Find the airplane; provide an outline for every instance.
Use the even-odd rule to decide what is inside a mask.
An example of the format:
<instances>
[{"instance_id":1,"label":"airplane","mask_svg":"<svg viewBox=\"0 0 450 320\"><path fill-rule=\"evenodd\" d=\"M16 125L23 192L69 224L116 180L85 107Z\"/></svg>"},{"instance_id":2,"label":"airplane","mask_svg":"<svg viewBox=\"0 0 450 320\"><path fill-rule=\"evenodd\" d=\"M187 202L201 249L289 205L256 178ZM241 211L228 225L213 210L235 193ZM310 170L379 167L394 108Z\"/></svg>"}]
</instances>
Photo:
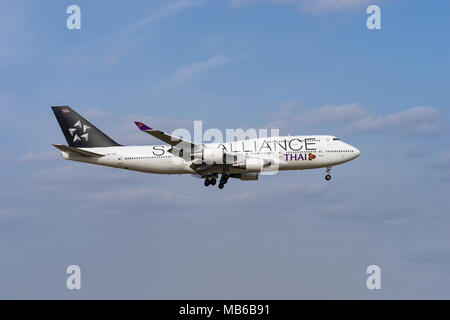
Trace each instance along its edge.
<instances>
[{"instance_id":1,"label":"airplane","mask_svg":"<svg viewBox=\"0 0 450 320\"><path fill-rule=\"evenodd\" d=\"M356 148L331 135L285 136L252 139L230 142L201 144L188 141L148 126L141 122L135 122L136 126L143 132L149 134L165 143L164 145L139 146L124 146L117 143L68 106L55 106L51 108L69 145L52 144L61 151L63 159L148 173L159 174L190 174L204 179L204 186L215 185L220 176L218 187L222 190L230 177L246 181L257 180L260 173L290 170L302 170L322 168L326 168L325 180L331 180L330 172L332 167L351 161L360 155L360 151Z\"/></svg>"}]
</instances>

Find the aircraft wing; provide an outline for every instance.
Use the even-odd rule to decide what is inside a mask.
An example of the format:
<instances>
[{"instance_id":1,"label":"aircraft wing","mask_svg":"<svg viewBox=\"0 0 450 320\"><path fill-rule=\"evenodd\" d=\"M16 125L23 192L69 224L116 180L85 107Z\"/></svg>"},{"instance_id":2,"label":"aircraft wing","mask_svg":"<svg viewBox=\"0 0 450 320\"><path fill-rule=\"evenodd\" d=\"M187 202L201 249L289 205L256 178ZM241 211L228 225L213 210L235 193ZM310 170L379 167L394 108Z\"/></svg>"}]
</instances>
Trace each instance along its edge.
<instances>
[{"instance_id":1,"label":"aircraft wing","mask_svg":"<svg viewBox=\"0 0 450 320\"><path fill-rule=\"evenodd\" d=\"M191 168L197 172L202 176L218 171L227 171L226 169L227 167L231 167L233 165L221 164L208 164L204 163L198 164L194 162L190 165Z\"/></svg>"},{"instance_id":2,"label":"aircraft wing","mask_svg":"<svg viewBox=\"0 0 450 320\"><path fill-rule=\"evenodd\" d=\"M140 130L149 134L162 141L179 149L190 148L190 150L200 150L203 146L180 138L169 134L162 131L153 129L141 122L134 122Z\"/></svg>"}]
</instances>

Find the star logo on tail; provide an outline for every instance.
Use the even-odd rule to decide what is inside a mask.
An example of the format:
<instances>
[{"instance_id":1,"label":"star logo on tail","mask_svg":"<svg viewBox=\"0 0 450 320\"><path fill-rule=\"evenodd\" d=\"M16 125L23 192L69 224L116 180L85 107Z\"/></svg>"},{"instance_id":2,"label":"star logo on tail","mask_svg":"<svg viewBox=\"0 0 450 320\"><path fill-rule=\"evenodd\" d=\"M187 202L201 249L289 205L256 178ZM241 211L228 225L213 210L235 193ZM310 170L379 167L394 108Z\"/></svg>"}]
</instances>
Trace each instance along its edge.
<instances>
[{"instance_id":1,"label":"star logo on tail","mask_svg":"<svg viewBox=\"0 0 450 320\"><path fill-rule=\"evenodd\" d=\"M73 143L83 140L87 142L89 138L89 133L87 132L90 128L90 127L86 125L81 123L81 119L73 125L73 127L68 129L68 130L70 134L73 138Z\"/></svg>"}]
</instances>

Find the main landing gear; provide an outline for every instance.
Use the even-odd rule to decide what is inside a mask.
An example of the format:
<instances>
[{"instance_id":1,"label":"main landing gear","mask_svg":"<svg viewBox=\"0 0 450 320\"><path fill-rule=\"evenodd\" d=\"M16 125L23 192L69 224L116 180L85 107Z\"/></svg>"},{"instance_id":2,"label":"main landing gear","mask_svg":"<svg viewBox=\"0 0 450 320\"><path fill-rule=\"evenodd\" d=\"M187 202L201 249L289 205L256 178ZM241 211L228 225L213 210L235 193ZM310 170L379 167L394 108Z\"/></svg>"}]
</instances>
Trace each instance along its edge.
<instances>
[{"instance_id":1,"label":"main landing gear","mask_svg":"<svg viewBox=\"0 0 450 320\"><path fill-rule=\"evenodd\" d=\"M204 184L206 187L210 185L214 185L213 186L216 184L216 178L206 178L204 182Z\"/></svg>"},{"instance_id":2,"label":"main landing gear","mask_svg":"<svg viewBox=\"0 0 450 320\"><path fill-rule=\"evenodd\" d=\"M227 174L222 174L221 178L218 185L219 189L223 189L229 178L229 175ZM216 185L217 181L216 177L207 177L204 182L204 184L206 187L212 185Z\"/></svg>"},{"instance_id":3,"label":"main landing gear","mask_svg":"<svg viewBox=\"0 0 450 320\"><path fill-rule=\"evenodd\" d=\"M331 180L331 176L330 173L331 169L329 166L326 171L327 175L326 173L325 180L329 181Z\"/></svg>"},{"instance_id":4,"label":"main landing gear","mask_svg":"<svg viewBox=\"0 0 450 320\"><path fill-rule=\"evenodd\" d=\"M225 174L222 174L219 184L219 189L223 189L225 184L226 184L229 178L229 175L224 173Z\"/></svg>"}]
</instances>

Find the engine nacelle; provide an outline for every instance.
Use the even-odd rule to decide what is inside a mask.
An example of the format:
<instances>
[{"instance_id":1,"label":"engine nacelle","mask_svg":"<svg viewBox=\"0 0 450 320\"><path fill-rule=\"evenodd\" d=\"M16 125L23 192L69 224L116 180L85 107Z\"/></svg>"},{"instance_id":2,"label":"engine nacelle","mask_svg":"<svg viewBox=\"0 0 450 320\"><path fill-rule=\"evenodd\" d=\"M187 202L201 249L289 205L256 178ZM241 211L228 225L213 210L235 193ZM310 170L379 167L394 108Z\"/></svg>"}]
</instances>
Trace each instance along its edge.
<instances>
[{"instance_id":1,"label":"engine nacelle","mask_svg":"<svg viewBox=\"0 0 450 320\"><path fill-rule=\"evenodd\" d=\"M245 159L245 161L241 163L235 164L232 166L234 167L247 170L248 171L253 171L257 172L261 171L264 167L265 164L263 159L255 158L251 158L249 159Z\"/></svg>"},{"instance_id":2,"label":"engine nacelle","mask_svg":"<svg viewBox=\"0 0 450 320\"><path fill-rule=\"evenodd\" d=\"M235 178L237 178L244 181L251 181L258 180L258 173L256 172L249 172L249 173L231 174L230 177Z\"/></svg>"},{"instance_id":3,"label":"engine nacelle","mask_svg":"<svg viewBox=\"0 0 450 320\"><path fill-rule=\"evenodd\" d=\"M205 163L210 164L223 164L224 162L224 149L220 148L206 148L202 150L202 158Z\"/></svg>"}]
</instances>

